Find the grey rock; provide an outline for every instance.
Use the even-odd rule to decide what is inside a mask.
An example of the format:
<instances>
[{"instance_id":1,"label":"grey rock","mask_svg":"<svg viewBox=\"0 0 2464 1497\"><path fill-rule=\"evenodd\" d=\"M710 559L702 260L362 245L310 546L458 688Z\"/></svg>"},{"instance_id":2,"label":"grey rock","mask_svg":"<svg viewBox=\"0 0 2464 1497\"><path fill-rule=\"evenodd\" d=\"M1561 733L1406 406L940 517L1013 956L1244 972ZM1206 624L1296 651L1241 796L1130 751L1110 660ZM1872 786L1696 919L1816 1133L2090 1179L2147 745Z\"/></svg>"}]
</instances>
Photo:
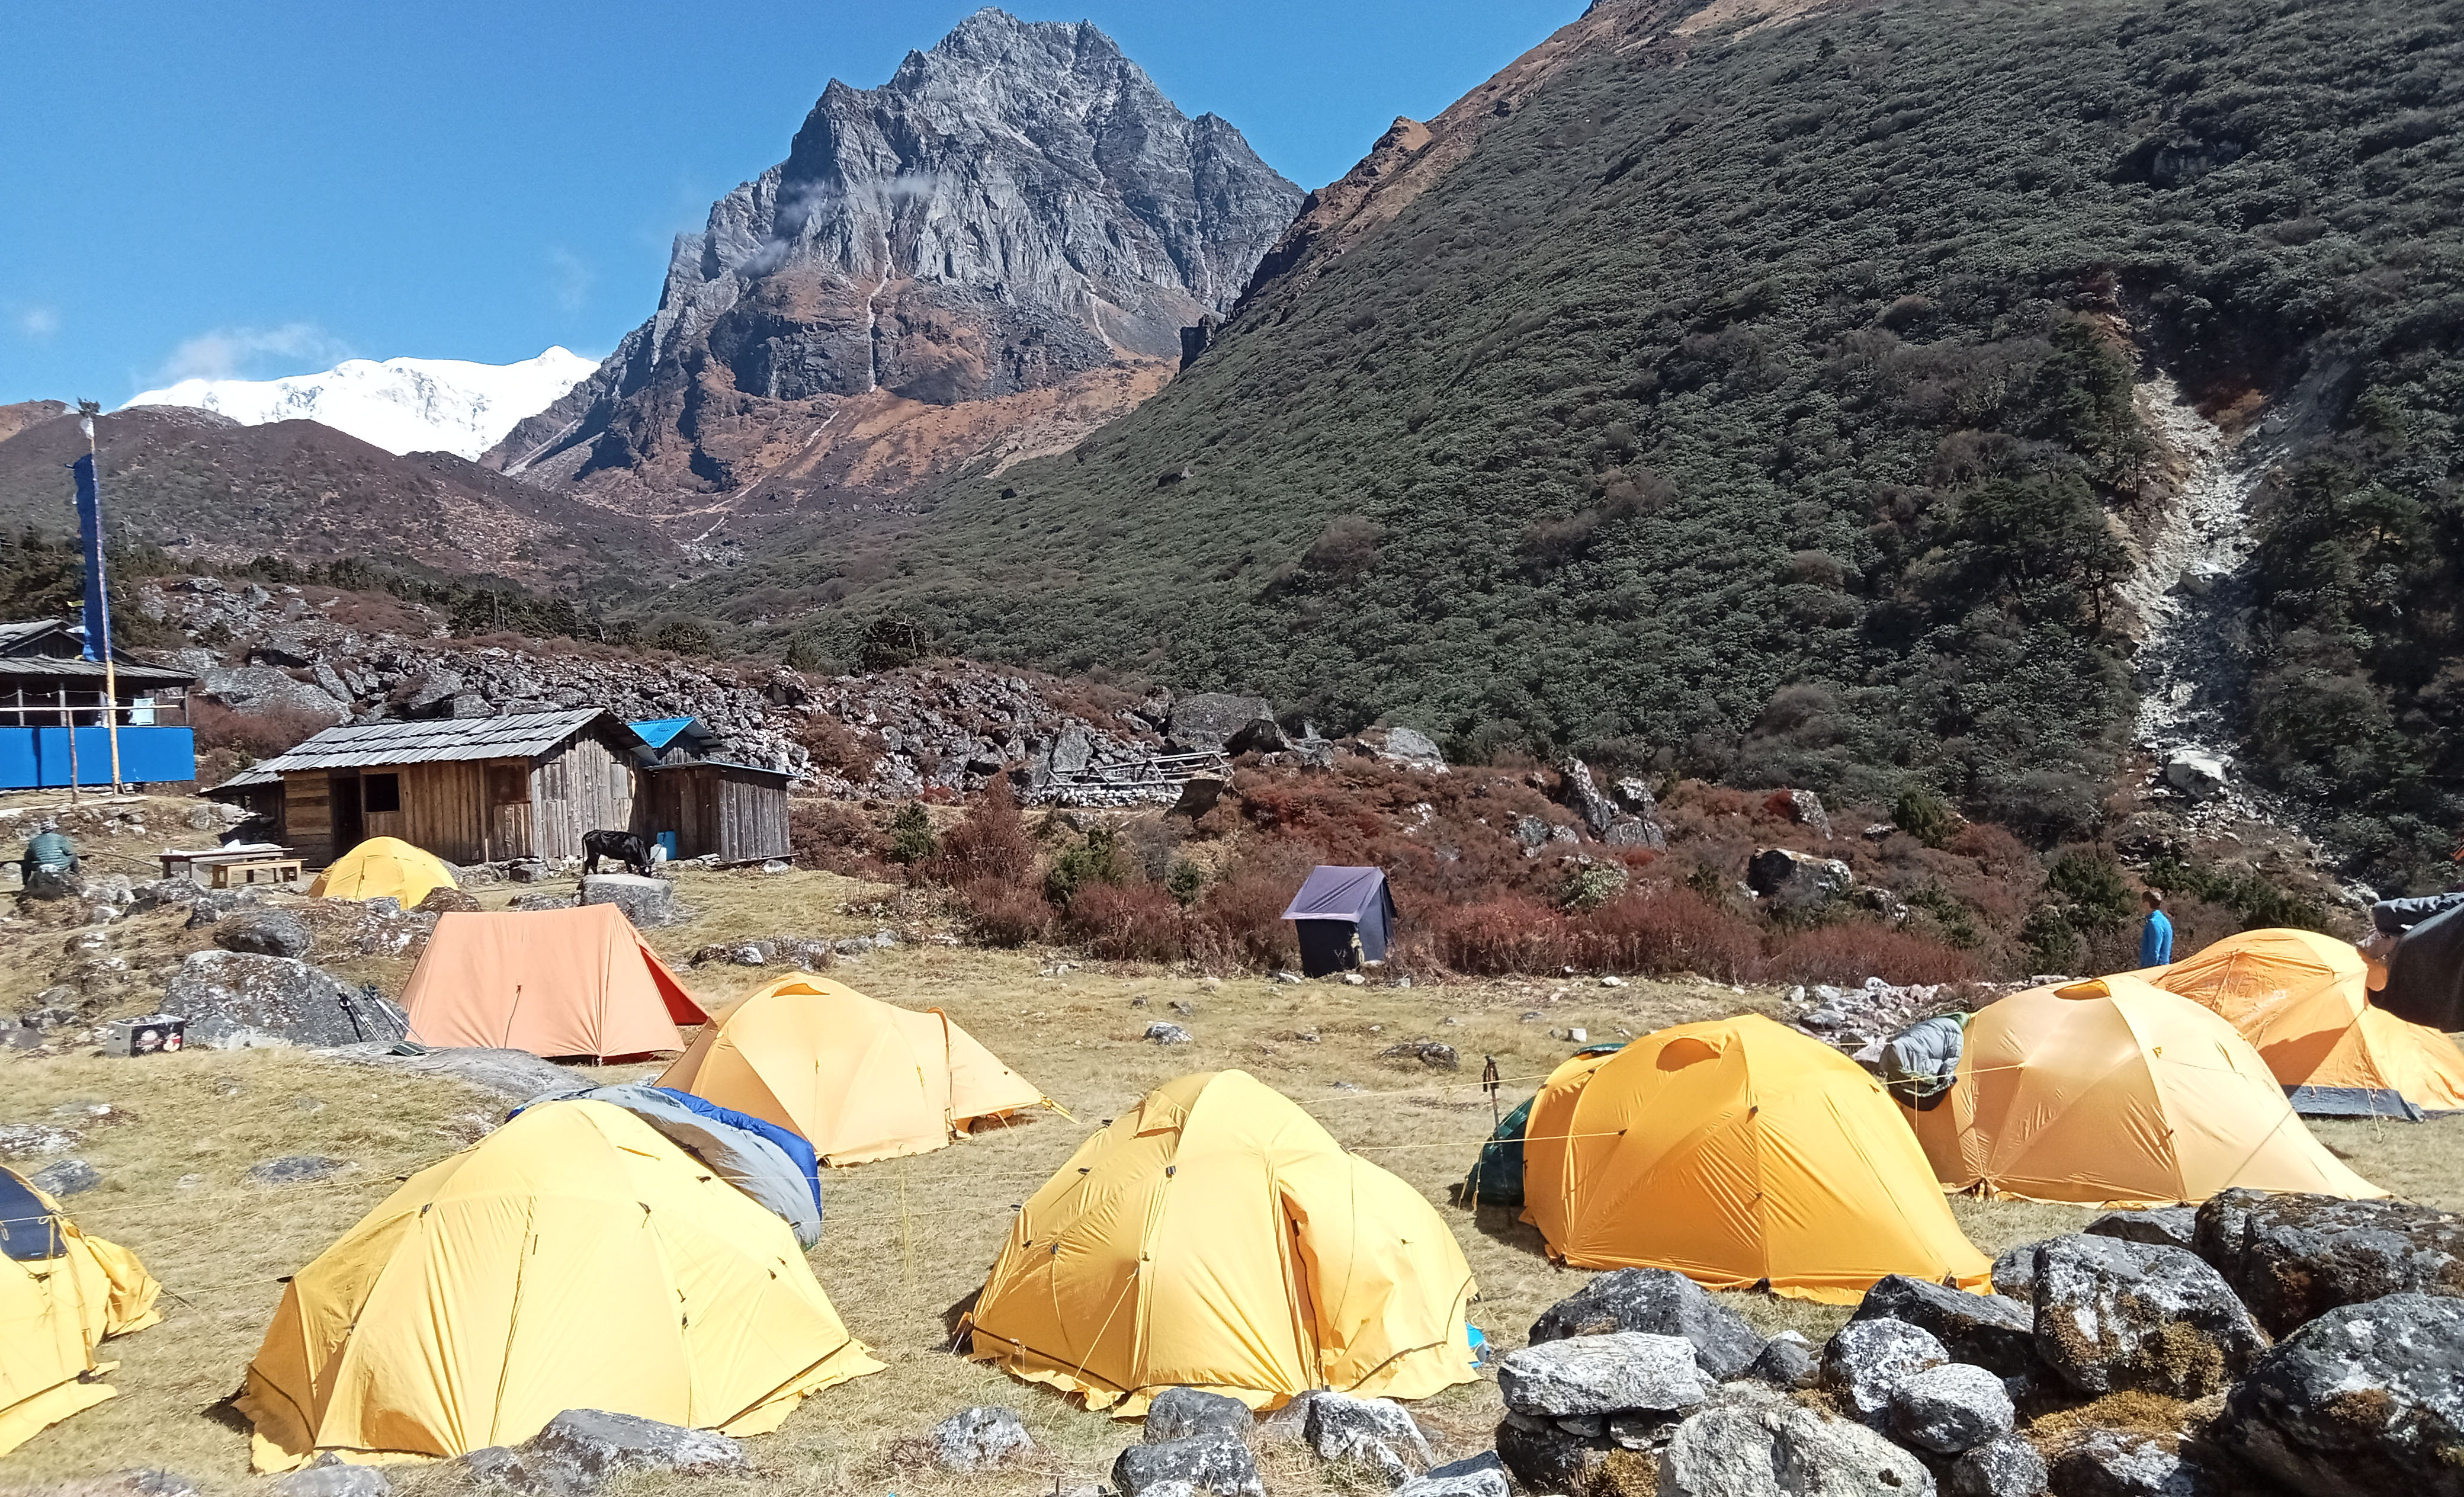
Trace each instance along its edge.
<instances>
[{"instance_id":1,"label":"grey rock","mask_svg":"<svg viewBox=\"0 0 2464 1497\"><path fill-rule=\"evenodd\" d=\"M1771 1339L1747 1371L1747 1375L1784 1390L1811 1389L1818 1380L1819 1364L1815 1351L1800 1333L1789 1332Z\"/></svg>"},{"instance_id":2,"label":"grey rock","mask_svg":"<svg viewBox=\"0 0 2464 1497\"><path fill-rule=\"evenodd\" d=\"M1149 1024L1142 1037L1158 1045L1167 1046L1187 1045L1193 1043L1191 1032L1177 1024L1159 1021Z\"/></svg>"},{"instance_id":3,"label":"grey rock","mask_svg":"<svg viewBox=\"0 0 2464 1497\"><path fill-rule=\"evenodd\" d=\"M1510 1497L1511 1487L1507 1468L1496 1451L1485 1451L1475 1456L1431 1467L1426 1474L1405 1482L1397 1490L1397 1497Z\"/></svg>"},{"instance_id":4,"label":"grey rock","mask_svg":"<svg viewBox=\"0 0 2464 1497\"><path fill-rule=\"evenodd\" d=\"M1915 1373L1900 1382L1890 1398L1890 1424L1906 1442L1940 1455L1955 1455L2013 1432L2015 1417L2013 1402L1997 1375L1972 1363L1953 1362Z\"/></svg>"},{"instance_id":5,"label":"grey rock","mask_svg":"<svg viewBox=\"0 0 2464 1497\"><path fill-rule=\"evenodd\" d=\"M246 1173L251 1181L265 1185L284 1185L322 1181L352 1168L349 1161L326 1156L311 1155L291 1155L265 1160L252 1166Z\"/></svg>"},{"instance_id":6,"label":"grey rock","mask_svg":"<svg viewBox=\"0 0 2464 1497\"><path fill-rule=\"evenodd\" d=\"M529 912L575 908L582 902L576 895L541 892L519 895L511 902L509 908L515 911Z\"/></svg>"},{"instance_id":7,"label":"grey rock","mask_svg":"<svg viewBox=\"0 0 2464 1497\"><path fill-rule=\"evenodd\" d=\"M182 1474L159 1468L129 1468L113 1473L112 1485L138 1497L197 1497L202 1489L198 1482Z\"/></svg>"},{"instance_id":8,"label":"grey rock","mask_svg":"<svg viewBox=\"0 0 2464 1497\"><path fill-rule=\"evenodd\" d=\"M678 917L674 903L673 886L661 879L618 873L605 873L587 876L582 880L581 901L582 905L611 904L621 908L629 921L638 928L651 928L673 923Z\"/></svg>"},{"instance_id":9,"label":"grey rock","mask_svg":"<svg viewBox=\"0 0 2464 1497\"><path fill-rule=\"evenodd\" d=\"M574 1088L578 1083L576 1074L525 1051L488 1047L445 1047L410 1055L394 1054L391 1043L380 1042L341 1047L328 1052L332 1059L414 1073L446 1076L517 1101Z\"/></svg>"},{"instance_id":10,"label":"grey rock","mask_svg":"<svg viewBox=\"0 0 2464 1497\"><path fill-rule=\"evenodd\" d=\"M280 1497L388 1497L392 1485L382 1469L372 1466L338 1463L324 1465L312 1465L277 1478L268 1485Z\"/></svg>"},{"instance_id":11,"label":"grey rock","mask_svg":"<svg viewBox=\"0 0 2464 1497\"><path fill-rule=\"evenodd\" d=\"M2081 1234L2052 1239L2036 1249L2034 1320L2038 1355L2074 1391L2093 1397L2132 1388L2192 1399L2221 1390L2241 1374L2267 1346L2267 1336L2218 1273L2199 1257L2180 1249Z\"/></svg>"},{"instance_id":12,"label":"grey rock","mask_svg":"<svg viewBox=\"0 0 2464 1497\"><path fill-rule=\"evenodd\" d=\"M1691 1408L1702 1403L1707 1389L1692 1342L1682 1336L1628 1332L1613 1332L1530 1345L1508 1354L1498 1364L1499 1391L1508 1411L1549 1419L1639 1409L1668 1411Z\"/></svg>"},{"instance_id":13,"label":"grey rock","mask_svg":"<svg viewBox=\"0 0 2464 1497\"><path fill-rule=\"evenodd\" d=\"M297 959L216 949L190 954L169 984L163 1004L165 1011L187 1017L187 1044L215 1048L244 1048L274 1045L330 1046L401 1038L399 1011L348 988L324 970Z\"/></svg>"},{"instance_id":14,"label":"grey rock","mask_svg":"<svg viewBox=\"0 0 2464 1497\"><path fill-rule=\"evenodd\" d=\"M1617 810L1597 784L1588 765L1581 759L1570 756L1559 761L1557 767L1561 780L1561 800L1580 817L1588 830L1596 838L1604 835L1617 816Z\"/></svg>"},{"instance_id":15,"label":"grey rock","mask_svg":"<svg viewBox=\"0 0 2464 1497\"><path fill-rule=\"evenodd\" d=\"M1832 840L1834 836L1833 825L1819 795L1811 790L1792 789L1788 793L1793 819L1817 832L1825 840Z\"/></svg>"},{"instance_id":16,"label":"grey rock","mask_svg":"<svg viewBox=\"0 0 2464 1497\"><path fill-rule=\"evenodd\" d=\"M2228 1481L2192 1452L2175 1442L2111 1430L2098 1430L2063 1449L2049 1464L2050 1489L2063 1497L2244 1497L2247 1490L2240 1483Z\"/></svg>"},{"instance_id":17,"label":"grey rock","mask_svg":"<svg viewBox=\"0 0 2464 1497\"><path fill-rule=\"evenodd\" d=\"M1253 1456L1241 1435L1225 1429L1205 1429L1183 1438L1133 1445L1123 1450L1111 1469L1111 1486L1123 1497L1192 1497L1201 1492L1222 1497L1264 1497L1265 1488Z\"/></svg>"},{"instance_id":18,"label":"grey rock","mask_svg":"<svg viewBox=\"0 0 2464 1497\"><path fill-rule=\"evenodd\" d=\"M2035 1253L2045 1240L2013 1245L1996 1256L1990 1270L1995 1294L2033 1309Z\"/></svg>"},{"instance_id":19,"label":"grey rock","mask_svg":"<svg viewBox=\"0 0 2464 1497\"><path fill-rule=\"evenodd\" d=\"M1531 1325L1528 1338L1532 1344L1620 1331L1683 1336L1692 1343L1703 1372L1717 1382L1742 1375L1764 1351L1764 1338L1690 1278L1669 1269L1628 1267L1595 1276L1580 1290L1545 1310Z\"/></svg>"},{"instance_id":20,"label":"grey rock","mask_svg":"<svg viewBox=\"0 0 2464 1497\"><path fill-rule=\"evenodd\" d=\"M94 1188L101 1182L101 1173L86 1161L76 1158L64 1158L56 1161L35 1172L29 1178L35 1186L55 1198L70 1196Z\"/></svg>"},{"instance_id":21,"label":"grey rock","mask_svg":"<svg viewBox=\"0 0 2464 1497\"><path fill-rule=\"evenodd\" d=\"M1415 1060L1429 1068L1452 1070L1461 1068L1459 1055L1454 1046L1434 1041L1408 1041L1385 1047L1377 1052L1380 1059Z\"/></svg>"},{"instance_id":22,"label":"grey rock","mask_svg":"<svg viewBox=\"0 0 2464 1497\"><path fill-rule=\"evenodd\" d=\"M1417 769L1443 772L1446 767L1442 753L1436 741L1423 733L1410 727L1390 726L1369 730L1359 735L1359 740L1376 760Z\"/></svg>"},{"instance_id":23,"label":"grey rock","mask_svg":"<svg viewBox=\"0 0 2464 1497\"><path fill-rule=\"evenodd\" d=\"M1235 737L1260 719L1273 716L1265 698L1207 692L1178 698L1174 705L1167 736L1175 742L1195 749L1222 749Z\"/></svg>"},{"instance_id":24,"label":"grey rock","mask_svg":"<svg viewBox=\"0 0 2464 1497\"><path fill-rule=\"evenodd\" d=\"M210 927L240 910L254 906L259 902L254 889L204 890L189 902L190 914L186 926L193 930Z\"/></svg>"},{"instance_id":25,"label":"grey rock","mask_svg":"<svg viewBox=\"0 0 2464 1497\"><path fill-rule=\"evenodd\" d=\"M190 878L176 877L156 880L133 886L130 909L134 914L173 906L192 906L207 893L206 889Z\"/></svg>"},{"instance_id":26,"label":"grey rock","mask_svg":"<svg viewBox=\"0 0 2464 1497\"><path fill-rule=\"evenodd\" d=\"M242 712L260 713L278 709L297 713L330 726L349 719L351 707L317 685L297 680L282 670L268 666L214 667L199 672L193 690Z\"/></svg>"},{"instance_id":27,"label":"grey rock","mask_svg":"<svg viewBox=\"0 0 2464 1497\"><path fill-rule=\"evenodd\" d=\"M1599 840L1607 846L1639 847L1664 851L1667 846L1665 829L1656 821L1630 815L1620 815L1614 818L1609 825L1599 835Z\"/></svg>"},{"instance_id":28,"label":"grey rock","mask_svg":"<svg viewBox=\"0 0 2464 1497\"><path fill-rule=\"evenodd\" d=\"M2196 1248L2273 1333L2283 1334L2332 1309L2403 1291L2464 1297L2464 1216L2397 1200L2349 1200L2316 1195L2276 1195L2238 1189L2220 1193L2197 1208Z\"/></svg>"},{"instance_id":29,"label":"grey rock","mask_svg":"<svg viewBox=\"0 0 2464 1497\"><path fill-rule=\"evenodd\" d=\"M2398 1492L2429 1497L2464 1495L2464 1299L2406 1291L2330 1310L2297 1330L2261 1358L2231 1394L2219 1430L2224 1444L2293 1490L2326 1497L2361 1497Z\"/></svg>"},{"instance_id":30,"label":"grey rock","mask_svg":"<svg viewBox=\"0 0 2464 1497\"><path fill-rule=\"evenodd\" d=\"M2118 1211L2099 1217L2081 1229L2088 1234L2191 1250L2195 1247L2198 1208L2194 1206L2177 1206L2155 1209Z\"/></svg>"},{"instance_id":31,"label":"grey rock","mask_svg":"<svg viewBox=\"0 0 2464 1497\"><path fill-rule=\"evenodd\" d=\"M1610 1459L1611 1449L1604 1441L1587 1439L1564 1430L1556 1420L1508 1412L1496 1430L1496 1451L1502 1462L1526 1491L1535 1493L1571 1493L1592 1491L1595 1478Z\"/></svg>"},{"instance_id":32,"label":"grey rock","mask_svg":"<svg viewBox=\"0 0 2464 1497\"><path fill-rule=\"evenodd\" d=\"M213 940L224 950L272 957L304 958L313 949L314 937L307 924L297 915L282 910L261 909L228 916L214 926Z\"/></svg>"},{"instance_id":33,"label":"grey rock","mask_svg":"<svg viewBox=\"0 0 2464 1497\"><path fill-rule=\"evenodd\" d=\"M1250 1409L1238 1398L1187 1387L1172 1387L1153 1397L1144 1420L1144 1438L1151 1443L1183 1439L1205 1431L1226 1431L1244 1437L1257 1421ZM1311 1399L1319 1395L1312 1393L1302 1396Z\"/></svg>"},{"instance_id":34,"label":"grey rock","mask_svg":"<svg viewBox=\"0 0 2464 1497\"><path fill-rule=\"evenodd\" d=\"M2024 1439L2010 1434L1970 1449L1951 1464L1946 1486L1954 1497L2039 1497L2048 1490L2049 1471L2043 1456Z\"/></svg>"},{"instance_id":35,"label":"grey rock","mask_svg":"<svg viewBox=\"0 0 2464 1497\"><path fill-rule=\"evenodd\" d=\"M1859 1320L1888 1318L1913 1325L1932 1334L1954 1361L1978 1364L2000 1376L2023 1376L2036 1367L2033 1301L2023 1302L1997 1294L1980 1295L1903 1275L1889 1275L1870 1288L1852 1318Z\"/></svg>"},{"instance_id":36,"label":"grey rock","mask_svg":"<svg viewBox=\"0 0 2464 1497\"><path fill-rule=\"evenodd\" d=\"M82 1142L83 1135L76 1130L42 1124L0 1123L0 1159L23 1159L68 1152Z\"/></svg>"},{"instance_id":37,"label":"grey rock","mask_svg":"<svg viewBox=\"0 0 2464 1497\"><path fill-rule=\"evenodd\" d=\"M544 1497L581 1497L620 1477L648 1473L665 1473L692 1477L744 1474L750 1469L738 1442L710 1430L685 1428L629 1415L594 1410L567 1410L556 1416L535 1437L509 1450L496 1446L464 1457L465 1468L473 1476Z\"/></svg>"},{"instance_id":38,"label":"grey rock","mask_svg":"<svg viewBox=\"0 0 2464 1497\"><path fill-rule=\"evenodd\" d=\"M937 1464L949 1471L968 1473L989 1470L1032 1452L1035 1444L1015 1410L1001 1406L975 1406L957 1412L935 1426L929 1436Z\"/></svg>"},{"instance_id":39,"label":"grey rock","mask_svg":"<svg viewBox=\"0 0 2464 1497\"><path fill-rule=\"evenodd\" d=\"M1735 1396L1693 1415L1678 1425L1661 1459L1657 1490L1661 1497L1931 1497L1936 1488L1932 1475L1918 1456L1860 1425L1816 1410L1771 1391L1744 1383Z\"/></svg>"},{"instance_id":40,"label":"grey rock","mask_svg":"<svg viewBox=\"0 0 2464 1497\"><path fill-rule=\"evenodd\" d=\"M1849 866L1840 860L1815 857L1785 848L1772 848L1757 851L1748 863L1747 883L1753 892L1767 901L1771 910L1786 912L1812 912L1823 909L1849 892L1854 882Z\"/></svg>"},{"instance_id":41,"label":"grey rock","mask_svg":"<svg viewBox=\"0 0 2464 1497\"><path fill-rule=\"evenodd\" d=\"M1391 1398L1360 1398L1334 1392L1323 1392L1309 1402L1303 1436L1311 1450L1324 1462L1355 1465L1392 1486L1398 1486L1436 1464L1434 1454L1411 1415Z\"/></svg>"},{"instance_id":42,"label":"grey rock","mask_svg":"<svg viewBox=\"0 0 2464 1497\"><path fill-rule=\"evenodd\" d=\"M2231 760L2204 751L2188 748L2177 750L2167 758L2164 770L2165 781L2195 801L2208 800L2223 791L2230 777Z\"/></svg>"},{"instance_id":43,"label":"grey rock","mask_svg":"<svg viewBox=\"0 0 2464 1497\"><path fill-rule=\"evenodd\" d=\"M1943 1365L1951 1360L1940 1341L1927 1332L1895 1319L1852 1320L1825 1344L1821 1357L1819 1384L1834 1393L1844 1408L1861 1420L1879 1427L1885 1420L1892 1396L1903 1382L1917 1373Z\"/></svg>"}]
</instances>

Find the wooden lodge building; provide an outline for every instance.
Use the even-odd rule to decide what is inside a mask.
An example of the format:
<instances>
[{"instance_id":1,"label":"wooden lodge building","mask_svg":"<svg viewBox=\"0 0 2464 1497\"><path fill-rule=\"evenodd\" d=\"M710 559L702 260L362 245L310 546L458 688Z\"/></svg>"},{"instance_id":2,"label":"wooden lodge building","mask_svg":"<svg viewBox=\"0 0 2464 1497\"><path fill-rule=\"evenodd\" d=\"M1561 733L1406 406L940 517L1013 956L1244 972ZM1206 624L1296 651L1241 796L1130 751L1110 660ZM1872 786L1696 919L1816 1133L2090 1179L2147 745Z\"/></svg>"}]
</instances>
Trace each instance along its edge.
<instances>
[{"instance_id":1,"label":"wooden lodge building","mask_svg":"<svg viewBox=\"0 0 2464 1497\"><path fill-rule=\"evenodd\" d=\"M322 866L368 837L396 837L455 864L581 857L584 834L599 829L674 833L672 854L683 859L715 853L730 863L788 855L784 773L688 759L665 764L637 733L611 714L596 709L490 717L379 722L333 727L215 788L211 794L244 804L271 824L271 839L290 847L310 866Z\"/></svg>"}]
</instances>

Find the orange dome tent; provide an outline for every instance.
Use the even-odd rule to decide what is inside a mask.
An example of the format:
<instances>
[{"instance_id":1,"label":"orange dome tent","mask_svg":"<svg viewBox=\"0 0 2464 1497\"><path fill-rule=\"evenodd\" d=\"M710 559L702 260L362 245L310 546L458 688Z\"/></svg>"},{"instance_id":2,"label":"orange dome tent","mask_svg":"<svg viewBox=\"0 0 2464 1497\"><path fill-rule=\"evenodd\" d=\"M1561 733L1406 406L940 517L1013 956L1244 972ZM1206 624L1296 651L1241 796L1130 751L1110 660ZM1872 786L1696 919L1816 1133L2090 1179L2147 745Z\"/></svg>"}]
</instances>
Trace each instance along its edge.
<instances>
[{"instance_id":1,"label":"orange dome tent","mask_svg":"<svg viewBox=\"0 0 2464 1497\"><path fill-rule=\"evenodd\" d=\"M2314 1115L2419 1116L2421 1112L2464 1110L2464 1051L2443 1033L2401 1020L2368 1002L2367 962L2357 947L2308 930L2248 931L2217 941L2188 959L2142 975L2157 985L2211 1008L2233 1024L2288 1090L2297 1112Z\"/></svg>"},{"instance_id":2,"label":"orange dome tent","mask_svg":"<svg viewBox=\"0 0 2464 1497\"><path fill-rule=\"evenodd\" d=\"M2199 1201L2232 1186L2363 1199L2386 1194L2337 1160L2312 1136L2255 1051L2217 1013L2136 977L2113 977L2013 994L1987 1006L1969 1023L1954 1086L1943 1104L1906 1114L1938 1178L1948 1187L2045 1201L2132 1207Z\"/></svg>"},{"instance_id":3,"label":"orange dome tent","mask_svg":"<svg viewBox=\"0 0 2464 1497\"><path fill-rule=\"evenodd\" d=\"M516 1048L546 1057L585 1056L601 1059L684 1049L678 1024L702 1024L708 1016L616 906L604 904L537 912L443 914L404 993L410 1039L428 1046Z\"/></svg>"},{"instance_id":4,"label":"orange dome tent","mask_svg":"<svg viewBox=\"0 0 2464 1497\"><path fill-rule=\"evenodd\" d=\"M1475 1379L1464 1311L1475 1286L1460 1246L1431 1203L1390 1172L1347 1153L1297 1105L1241 1070L1187 1075L1157 1089L1093 1136L1022 1207L969 1320L970 1356L1132 1418L1145 1413L1153 1395L1177 1384L1204 1388L1262 1409L1316 1387L1365 1397L1419 1398Z\"/></svg>"},{"instance_id":5,"label":"orange dome tent","mask_svg":"<svg viewBox=\"0 0 2464 1497\"><path fill-rule=\"evenodd\" d=\"M798 1133L833 1167L937 1151L976 1121L1048 1102L1045 1096L938 1009L917 1012L880 1002L826 978L796 977L781 980L723 1009L655 1084L688 1092Z\"/></svg>"},{"instance_id":6,"label":"orange dome tent","mask_svg":"<svg viewBox=\"0 0 2464 1497\"><path fill-rule=\"evenodd\" d=\"M1854 1304L1878 1279L1893 1273L1974 1288L1988 1282L1991 1265L1959 1229L1920 1151L1879 1083L1838 1051L1758 1015L1661 1029L1605 1056L1578 1056L1556 1068L1533 1103L1525 1147L1525 1219L1540 1227L1552 1257L1585 1267L1671 1267L1715 1288L1768 1285L1775 1293L1829 1303Z\"/></svg>"},{"instance_id":7,"label":"orange dome tent","mask_svg":"<svg viewBox=\"0 0 2464 1497\"><path fill-rule=\"evenodd\" d=\"M437 888L458 888L451 871L440 859L417 847L390 836L364 840L321 871L308 892L312 896L357 900L394 896L405 910L413 909Z\"/></svg>"}]
</instances>

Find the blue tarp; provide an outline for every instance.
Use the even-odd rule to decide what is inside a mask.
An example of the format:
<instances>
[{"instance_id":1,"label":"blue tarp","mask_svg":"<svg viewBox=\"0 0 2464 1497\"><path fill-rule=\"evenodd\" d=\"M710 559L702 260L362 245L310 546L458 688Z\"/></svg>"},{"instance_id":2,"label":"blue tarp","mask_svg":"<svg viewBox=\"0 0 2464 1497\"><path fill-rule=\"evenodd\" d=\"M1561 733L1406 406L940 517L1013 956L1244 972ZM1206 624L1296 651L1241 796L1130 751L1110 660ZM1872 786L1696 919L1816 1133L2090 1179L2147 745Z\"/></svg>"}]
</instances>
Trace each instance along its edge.
<instances>
[{"instance_id":1,"label":"blue tarp","mask_svg":"<svg viewBox=\"0 0 2464 1497\"><path fill-rule=\"evenodd\" d=\"M70 729L59 727L0 727L0 789L64 787L71 783ZM120 728L121 780L128 783L163 783L194 781L196 772L192 731L187 727L147 726ZM78 784L107 786L112 782L110 737L106 728L99 725L75 728L76 778Z\"/></svg>"},{"instance_id":2,"label":"blue tarp","mask_svg":"<svg viewBox=\"0 0 2464 1497\"><path fill-rule=\"evenodd\" d=\"M733 1185L786 1221L804 1247L818 1244L822 1230L821 1202L816 1157L808 1143L792 1133L682 1091L631 1083L541 1095L508 1112L508 1120L534 1107L566 1101L597 1101L627 1111L721 1175Z\"/></svg>"},{"instance_id":3,"label":"blue tarp","mask_svg":"<svg viewBox=\"0 0 2464 1497\"><path fill-rule=\"evenodd\" d=\"M632 731L653 749L664 749L680 733L697 721L693 716L683 716L637 721L628 724Z\"/></svg>"}]
</instances>

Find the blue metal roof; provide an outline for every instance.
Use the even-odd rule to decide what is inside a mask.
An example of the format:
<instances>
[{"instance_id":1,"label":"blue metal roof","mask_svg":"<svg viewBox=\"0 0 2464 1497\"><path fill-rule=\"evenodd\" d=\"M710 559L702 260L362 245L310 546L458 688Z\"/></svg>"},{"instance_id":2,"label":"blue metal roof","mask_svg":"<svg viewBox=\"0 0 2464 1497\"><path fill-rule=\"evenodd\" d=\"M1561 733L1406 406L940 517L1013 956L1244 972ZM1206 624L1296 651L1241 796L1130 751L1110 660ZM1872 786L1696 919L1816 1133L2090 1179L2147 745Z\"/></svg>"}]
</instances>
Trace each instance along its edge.
<instances>
[{"instance_id":1,"label":"blue metal roof","mask_svg":"<svg viewBox=\"0 0 2464 1497\"><path fill-rule=\"evenodd\" d=\"M695 725L697 719L690 715L630 722L628 726L652 749L665 749L679 734Z\"/></svg>"}]
</instances>

